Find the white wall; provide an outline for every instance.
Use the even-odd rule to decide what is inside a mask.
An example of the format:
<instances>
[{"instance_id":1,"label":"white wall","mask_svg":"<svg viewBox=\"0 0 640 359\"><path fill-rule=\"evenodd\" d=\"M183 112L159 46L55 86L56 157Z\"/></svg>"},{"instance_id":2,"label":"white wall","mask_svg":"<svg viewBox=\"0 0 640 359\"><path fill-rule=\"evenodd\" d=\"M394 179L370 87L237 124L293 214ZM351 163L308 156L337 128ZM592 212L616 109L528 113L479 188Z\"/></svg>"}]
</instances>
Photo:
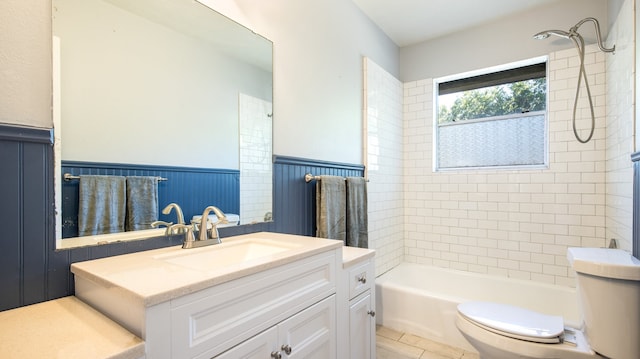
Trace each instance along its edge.
<instances>
[{"instance_id":1,"label":"white wall","mask_svg":"<svg viewBox=\"0 0 640 359\"><path fill-rule=\"evenodd\" d=\"M395 44L360 11L352 1L338 0L315 1L311 0L279 0L263 1L237 0L233 2L218 0L212 2L224 12L251 23L246 25L274 42L274 154L357 164L363 163L362 122L362 56L370 57L395 77L399 73L398 50ZM51 0L38 1L4 0L0 2L0 104L0 122L51 128Z\"/></svg>"},{"instance_id":2,"label":"white wall","mask_svg":"<svg viewBox=\"0 0 640 359\"><path fill-rule=\"evenodd\" d=\"M536 40L531 37L542 30L555 29L567 31L572 26L585 17L596 17L600 22L603 31L606 35L607 23L607 2L600 0L562 0L543 7L505 18L467 30L442 37L411 46L400 48L400 80L406 82L429 78L434 78L507 63L534 57L574 46L570 41L557 38L549 38L545 40ZM594 39L594 31L590 23L580 28L580 32L584 34L587 41Z\"/></svg>"},{"instance_id":3,"label":"white wall","mask_svg":"<svg viewBox=\"0 0 640 359\"><path fill-rule=\"evenodd\" d=\"M369 57L394 76L398 75L398 51L396 45L349 0L272 0L268 1L236 0L254 29L274 42L274 154L338 162L359 164L363 163L362 118L362 56Z\"/></svg>"},{"instance_id":4,"label":"white wall","mask_svg":"<svg viewBox=\"0 0 640 359\"><path fill-rule=\"evenodd\" d=\"M2 0L0 4L0 123L17 124L34 127L47 128L52 128L51 103L52 72L51 59L52 44L51 29L51 4L49 0L31 0L27 1L17 0Z\"/></svg>"},{"instance_id":5,"label":"white wall","mask_svg":"<svg viewBox=\"0 0 640 359\"><path fill-rule=\"evenodd\" d=\"M640 117L640 106L637 105L640 104L640 47L638 44L638 39L640 39L640 0L635 0L634 9L635 16L634 20L635 30L635 64L634 68L635 72L635 85L634 89L635 93L635 99L634 106L635 108L634 117L637 122ZM636 125L635 128L635 150L640 149L640 126Z\"/></svg>"}]
</instances>

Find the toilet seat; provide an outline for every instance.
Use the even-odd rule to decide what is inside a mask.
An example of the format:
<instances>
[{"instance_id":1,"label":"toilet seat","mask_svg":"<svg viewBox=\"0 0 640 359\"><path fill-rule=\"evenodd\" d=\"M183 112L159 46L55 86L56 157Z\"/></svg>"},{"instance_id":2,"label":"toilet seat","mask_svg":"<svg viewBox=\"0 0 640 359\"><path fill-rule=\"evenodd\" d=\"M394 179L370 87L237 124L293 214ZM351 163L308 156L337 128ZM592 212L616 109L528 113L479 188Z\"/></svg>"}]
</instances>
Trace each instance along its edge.
<instances>
[{"instance_id":1,"label":"toilet seat","mask_svg":"<svg viewBox=\"0 0 640 359\"><path fill-rule=\"evenodd\" d=\"M563 317L544 314L521 308L504 304L485 302L468 302L458 305L458 312L466 319L484 329L503 336L537 343L548 344L557 344L563 342L564 328Z\"/></svg>"}]
</instances>

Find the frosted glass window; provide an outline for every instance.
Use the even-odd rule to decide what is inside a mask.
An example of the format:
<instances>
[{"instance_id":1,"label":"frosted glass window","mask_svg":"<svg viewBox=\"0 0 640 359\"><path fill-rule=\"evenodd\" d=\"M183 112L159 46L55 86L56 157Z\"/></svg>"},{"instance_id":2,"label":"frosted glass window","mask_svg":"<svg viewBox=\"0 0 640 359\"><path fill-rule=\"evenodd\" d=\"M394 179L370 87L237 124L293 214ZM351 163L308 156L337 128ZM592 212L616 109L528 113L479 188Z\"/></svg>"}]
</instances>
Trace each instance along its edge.
<instances>
[{"instance_id":1,"label":"frosted glass window","mask_svg":"<svg viewBox=\"0 0 640 359\"><path fill-rule=\"evenodd\" d=\"M516 115L465 122L457 122L438 126L438 167L442 169L448 168L543 165L545 164L545 111L527 113L526 116Z\"/></svg>"},{"instance_id":2,"label":"frosted glass window","mask_svg":"<svg viewBox=\"0 0 640 359\"><path fill-rule=\"evenodd\" d=\"M435 135L436 169L444 169L525 166L545 166L547 157L546 120L547 89L546 60L542 62L529 61L524 64L513 64L436 81L435 97L438 103L434 135Z\"/></svg>"}]
</instances>

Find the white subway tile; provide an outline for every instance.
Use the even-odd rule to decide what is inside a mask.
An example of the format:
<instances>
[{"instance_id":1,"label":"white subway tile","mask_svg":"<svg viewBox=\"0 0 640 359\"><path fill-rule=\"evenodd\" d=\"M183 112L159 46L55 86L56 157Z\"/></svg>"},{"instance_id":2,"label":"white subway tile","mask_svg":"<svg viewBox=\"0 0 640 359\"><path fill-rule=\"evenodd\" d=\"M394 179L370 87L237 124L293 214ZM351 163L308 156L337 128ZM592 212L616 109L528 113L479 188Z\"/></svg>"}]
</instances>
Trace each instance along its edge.
<instances>
[{"instance_id":1,"label":"white subway tile","mask_svg":"<svg viewBox=\"0 0 640 359\"><path fill-rule=\"evenodd\" d=\"M571 126L572 111L578 65L575 49L568 49L550 54L549 111L549 169L512 171L473 171L433 172L432 80L428 79L401 84L377 66L367 65L367 74L376 73L376 91L395 88L400 95L383 99L387 104L376 108L375 121L389 121L390 127L383 130L392 133L392 139L380 138L384 146L369 149L368 157L374 156L377 166L395 170L400 163L399 175L389 177L389 181L403 186L370 192L370 208L376 208L369 221L380 222L389 215L387 201L401 204L390 212L392 220L400 222L400 233L406 232L404 240L382 225L371 234L377 248L376 273L404 260L483 273L514 277L564 285L574 285L575 279L566 262L566 247L575 245L604 246L607 238L620 235L624 246L630 249L630 207L632 170L629 155L633 148L633 89L632 72L618 74L611 68L623 68L634 63L625 56L602 55L593 44L587 48L587 68L597 115L594 139L585 145L576 142ZM584 99L580 101L579 122L580 133L584 134L590 125L590 113ZM402 109L402 116L392 116L393 108Z\"/></svg>"}]
</instances>

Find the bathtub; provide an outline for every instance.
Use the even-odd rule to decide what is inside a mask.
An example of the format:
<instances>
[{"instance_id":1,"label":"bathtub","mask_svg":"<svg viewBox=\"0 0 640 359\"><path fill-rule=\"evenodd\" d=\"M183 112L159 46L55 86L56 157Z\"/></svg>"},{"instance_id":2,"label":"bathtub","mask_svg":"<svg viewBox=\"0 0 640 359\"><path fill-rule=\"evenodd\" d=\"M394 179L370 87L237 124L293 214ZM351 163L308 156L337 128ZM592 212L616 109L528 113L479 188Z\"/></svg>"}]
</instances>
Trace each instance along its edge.
<instances>
[{"instance_id":1,"label":"bathtub","mask_svg":"<svg viewBox=\"0 0 640 359\"><path fill-rule=\"evenodd\" d=\"M410 333L470 351L477 352L458 331L455 322L457 304L467 301L489 301L514 305L548 314L563 316L566 325L576 327L582 322L575 288L540 283L529 281L473 273L418 264L402 263L376 279L376 324L406 333Z\"/></svg>"}]
</instances>

